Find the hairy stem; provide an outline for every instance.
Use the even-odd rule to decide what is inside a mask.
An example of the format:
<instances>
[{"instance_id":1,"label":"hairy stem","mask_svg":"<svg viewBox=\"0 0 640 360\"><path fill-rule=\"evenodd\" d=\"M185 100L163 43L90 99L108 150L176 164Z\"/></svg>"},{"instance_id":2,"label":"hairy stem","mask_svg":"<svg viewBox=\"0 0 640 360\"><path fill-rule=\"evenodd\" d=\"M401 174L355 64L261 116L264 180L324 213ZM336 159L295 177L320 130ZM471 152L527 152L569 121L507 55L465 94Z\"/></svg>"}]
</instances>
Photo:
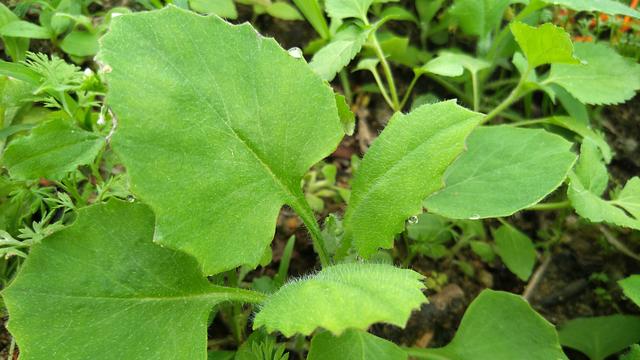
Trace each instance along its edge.
<instances>
[{"instance_id":1,"label":"hairy stem","mask_svg":"<svg viewBox=\"0 0 640 360\"><path fill-rule=\"evenodd\" d=\"M306 202L303 196L297 198L294 203L290 204L306 226L312 238L314 249L318 254L320 262L323 268L328 266L331 264L322 233L319 225L312 210Z\"/></svg>"}]
</instances>

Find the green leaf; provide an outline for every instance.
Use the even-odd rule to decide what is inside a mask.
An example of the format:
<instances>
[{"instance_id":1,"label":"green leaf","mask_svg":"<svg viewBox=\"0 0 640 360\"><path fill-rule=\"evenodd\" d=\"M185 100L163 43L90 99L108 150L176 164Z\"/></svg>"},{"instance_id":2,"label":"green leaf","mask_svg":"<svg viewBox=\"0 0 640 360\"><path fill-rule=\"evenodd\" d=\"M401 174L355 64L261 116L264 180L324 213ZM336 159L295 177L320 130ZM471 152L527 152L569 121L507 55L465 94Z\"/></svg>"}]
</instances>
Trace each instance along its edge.
<instances>
[{"instance_id":1,"label":"green leaf","mask_svg":"<svg viewBox=\"0 0 640 360\"><path fill-rule=\"evenodd\" d=\"M75 170L78 166L92 163L100 150L104 145L104 138L94 133L83 130L72 125L66 121L55 119L44 123L34 128L30 135L12 141L7 148L3 157L3 163L7 167L12 178L24 180L29 179L47 178L53 180L58 180L64 177L67 173Z\"/></svg>"},{"instance_id":2,"label":"green leaf","mask_svg":"<svg viewBox=\"0 0 640 360\"><path fill-rule=\"evenodd\" d=\"M108 34L102 40L100 59L114 70L107 75L109 86L109 102L120 122L112 141L114 150L127 168L134 193L148 203L157 215L156 242L190 253L199 260L205 274L213 274L245 264L256 265L272 239L281 205L288 204L301 216L315 237L320 232L300 187L301 179L310 167L330 154L343 136L343 127L339 119L334 95L330 87L314 74L303 60L292 57L273 40L258 35L250 25L233 26L214 16L204 17L171 6L162 10L121 16L115 19Z\"/></svg>"},{"instance_id":3,"label":"green leaf","mask_svg":"<svg viewBox=\"0 0 640 360\"><path fill-rule=\"evenodd\" d=\"M633 301L636 305L640 306L640 275L633 275L617 282L622 288L625 295Z\"/></svg>"},{"instance_id":4,"label":"green leaf","mask_svg":"<svg viewBox=\"0 0 640 360\"><path fill-rule=\"evenodd\" d=\"M322 39L328 39L331 35L328 25L323 13L322 8L318 0L293 0L293 2L304 16L307 20L313 27Z\"/></svg>"},{"instance_id":5,"label":"green leaf","mask_svg":"<svg viewBox=\"0 0 640 360\"><path fill-rule=\"evenodd\" d=\"M411 216L422 212L421 200L442 187L442 177L446 169L463 150L465 138L476 127L483 115L472 112L459 106L453 100L430 105L423 105L409 114L396 113L379 137L372 144L361 163L352 181L352 192L344 218L345 238L353 241L361 256L371 256L379 247L391 248L393 244L393 236L404 229L404 221Z\"/></svg>"},{"instance_id":6,"label":"green leaf","mask_svg":"<svg viewBox=\"0 0 640 360\"><path fill-rule=\"evenodd\" d=\"M559 330L560 341L562 345L578 350L586 355L592 360L603 360L607 357L626 348L631 345L640 341L640 317L636 316L620 315L588 318L579 318L571 320L562 326Z\"/></svg>"},{"instance_id":7,"label":"green leaf","mask_svg":"<svg viewBox=\"0 0 640 360\"><path fill-rule=\"evenodd\" d=\"M598 151L592 142L584 141L581 148L581 155L575 170L569 174L569 180L568 197L576 211L580 216L594 222L605 222L640 230L640 177L634 177L629 180L617 197L610 200L604 200L600 196L606 188L608 177L607 170Z\"/></svg>"},{"instance_id":8,"label":"green leaf","mask_svg":"<svg viewBox=\"0 0 640 360\"><path fill-rule=\"evenodd\" d=\"M78 31L74 30L63 39L60 44L60 48L66 53L75 56L85 57L86 56L92 56L96 54L98 50L98 35L83 31Z\"/></svg>"},{"instance_id":9,"label":"green leaf","mask_svg":"<svg viewBox=\"0 0 640 360\"><path fill-rule=\"evenodd\" d=\"M602 134L596 132L587 124L572 117L562 116L555 116L550 118L549 119L549 123L565 128L583 137L583 141L589 140L596 145L607 163L611 161L613 155L610 147Z\"/></svg>"},{"instance_id":10,"label":"green leaf","mask_svg":"<svg viewBox=\"0 0 640 360\"><path fill-rule=\"evenodd\" d=\"M28 38L19 38L6 36L2 36L1 39L2 39L6 54L9 55L14 62L20 61L24 60L30 42ZM1 28L11 22L20 20L18 16L13 13L6 5L0 3L0 28Z\"/></svg>"},{"instance_id":11,"label":"green leaf","mask_svg":"<svg viewBox=\"0 0 640 360\"><path fill-rule=\"evenodd\" d=\"M640 344L635 344L631 346L629 351L624 354L620 356L619 360L640 360Z\"/></svg>"},{"instance_id":12,"label":"green leaf","mask_svg":"<svg viewBox=\"0 0 640 360\"><path fill-rule=\"evenodd\" d=\"M474 74L491 66L491 64L487 61L469 56L470 55L456 53L445 51L441 51L438 56L421 67L415 70L417 73L428 72L443 76L452 77L456 77L462 75L465 69Z\"/></svg>"},{"instance_id":13,"label":"green leaf","mask_svg":"<svg viewBox=\"0 0 640 360\"><path fill-rule=\"evenodd\" d=\"M483 241L472 240L469 244L473 252L479 256L483 261L489 263L494 261L495 257L495 253L493 249L490 245Z\"/></svg>"},{"instance_id":14,"label":"green leaf","mask_svg":"<svg viewBox=\"0 0 640 360\"><path fill-rule=\"evenodd\" d=\"M554 83L563 87L578 100L586 104L615 104L624 102L632 98L640 87L640 65L631 59L621 56L613 49L601 43L576 43L575 48L575 54L585 63L577 65L557 64L552 65L550 75L544 83Z\"/></svg>"},{"instance_id":15,"label":"green leaf","mask_svg":"<svg viewBox=\"0 0 640 360\"><path fill-rule=\"evenodd\" d=\"M527 281L532 273L536 258L536 252L533 244L531 240L527 235L508 225L501 226L493 233L498 253L504 263L511 272L515 274L523 281Z\"/></svg>"},{"instance_id":16,"label":"green leaf","mask_svg":"<svg viewBox=\"0 0 640 360\"><path fill-rule=\"evenodd\" d=\"M505 360L522 359L525 353L528 360L548 360L567 359L563 353L554 327L532 309L530 305L518 295L490 290L484 290L470 305L465 314L454 338L447 346L437 349L412 349L408 351L410 356L426 359L451 360Z\"/></svg>"},{"instance_id":17,"label":"green leaf","mask_svg":"<svg viewBox=\"0 0 640 360\"><path fill-rule=\"evenodd\" d=\"M347 330L341 335L337 337L328 332L324 332L317 334L312 338L308 355L307 360L333 360L337 359L346 360L407 360L407 354L395 344L387 340L383 339L364 331L358 330Z\"/></svg>"},{"instance_id":18,"label":"green leaf","mask_svg":"<svg viewBox=\"0 0 640 360\"><path fill-rule=\"evenodd\" d=\"M350 63L353 58L360 52L369 35L370 31L362 29L355 25L351 25L339 31L335 36L330 43L323 47L315 53L309 65L322 79L329 81L333 80L337 73Z\"/></svg>"},{"instance_id":19,"label":"green leaf","mask_svg":"<svg viewBox=\"0 0 640 360\"><path fill-rule=\"evenodd\" d=\"M335 94L337 108L340 120L343 126L344 133L349 136L353 135L355 128L355 114L351 110L344 96L340 94Z\"/></svg>"},{"instance_id":20,"label":"green leaf","mask_svg":"<svg viewBox=\"0 0 640 360\"><path fill-rule=\"evenodd\" d=\"M582 184L587 191L599 196L603 194L607 187L609 177L607 169L602 160L602 156L599 150L593 142L589 140L585 140L581 146L581 152L579 161L577 163L574 171L580 179Z\"/></svg>"},{"instance_id":21,"label":"green leaf","mask_svg":"<svg viewBox=\"0 0 640 360\"><path fill-rule=\"evenodd\" d=\"M549 23L540 26L536 28L521 22L513 22L510 26L511 31L527 59L530 68L532 69L545 64L578 64L581 62L573 55L574 49L570 36L564 29Z\"/></svg>"},{"instance_id":22,"label":"green leaf","mask_svg":"<svg viewBox=\"0 0 640 360\"><path fill-rule=\"evenodd\" d=\"M544 0L545 3L563 6L578 11L602 12L611 15L624 15L636 18L640 18L640 12L618 1L612 0L591 0L587 1L583 0Z\"/></svg>"},{"instance_id":23,"label":"green leaf","mask_svg":"<svg viewBox=\"0 0 640 360\"><path fill-rule=\"evenodd\" d=\"M325 0L325 9L331 18L338 20L349 18L357 18L368 24L367 15L369 8L373 3L380 2L395 2L400 0Z\"/></svg>"},{"instance_id":24,"label":"green leaf","mask_svg":"<svg viewBox=\"0 0 640 360\"><path fill-rule=\"evenodd\" d=\"M412 224L408 224L406 228L408 236L413 240L419 242L436 244L439 243L444 243L451 239L452 237L451 223L447 219L437 215L427 213L423 213L416 217L417 222Z\"/></svg>"},{"instance_id":25,"label":"green leaf","mask_svg":"<svg viewBox=\"0 0 640 360\"><path fill-rule=\"evenodd\" d=\"M35 39L51 39L51 33L45 28L27 21L21 20L17 20L8 23L0 28L0 35L4 37L30 38Z\"/></svg>"},{"instance_id":26,"label":"green leaf","mask_svg":"<svg viewBox=\"0 0 640 360\"><path fill-rule=\"evenodd\" d=\"M116 343L118 359L206 359L207 317L212 307L224 301L234 300L261 301L262 295L243 290L213 286L202 275L195 259L182 253L163 248L152 242L155 220L153 212L145 205L112 201L107 204L93 206L79 210L77 221L71 226L52 235L33 247L18 276L3 294L10 316L9 329L19 344L22 359L48 359L53 355L70 360L101 359L113 359Z\"/></svg>"},{"instance_id":27,"label":"green leaf","mask_svg":"<svg viewBox=\"0 0 640 360\"><path fill-rule=\"evenodd\" d=\"M288 283L277 292L269 297L255 317L254 329L264 326L268 332L279 331L288 338L297 332L308 336L318 327L331 331L334 335L339 335L349 328L366 329L373 323L384 322L403 327L408 319L411 312L427 300L421 291L424 287L421 281L423 276L411 270L395 268L391 265L352 263L326 267L316 275Z\"/></svg>"},{"instance_id":28,"label":"green leaf","mask_svg":"<svg viewBox=\"0 0 640 360\"><path fill-rule=\"evenodd\" d=\"M455 0L453 6L450 10L451 15L456 19L465 33L469 35L475 35L480 37L484 37L500 26L504 13L509 5L510 0Z\"/></svg>"},{"instance_id":29,"label":"green leaf","mask_svg":"<svg viewBox=\"0 0 640 360\"><path fill-rule=\"evenodd\" d=\"M450 218L463 219L475 219L508 216L520 210L536 204L561 185L575 161L576 157L570 150L573 144L559 136L540 129L525 129L507 126L478 127L467 139L467 151L462 154L447 171L445 178L446 187L426 199L424 206L430 211Z\"/></svg>"},{"instance_id":30,"label":"green leaf","mask_svg":"<svg viewBox=\"0 0 640 360\"><path fill-rule=\"evenodd\" d=\"M284 20L305 20L295 7L285 2L281 1L277 1L266 7L266 12L272 16Z\"/></svg>"},{"instance_id":31,"label":"green leaf","mask_svg":"<svg viewBox=\"0 0 640 360\"><path fill-rule=\"evenodd\" d=\"M224 18L235 19L238 17L237 10L233 0L189 0L189 5L192 10L205 14L215 14L219 16Z\"/></svg>"}]
</instances>

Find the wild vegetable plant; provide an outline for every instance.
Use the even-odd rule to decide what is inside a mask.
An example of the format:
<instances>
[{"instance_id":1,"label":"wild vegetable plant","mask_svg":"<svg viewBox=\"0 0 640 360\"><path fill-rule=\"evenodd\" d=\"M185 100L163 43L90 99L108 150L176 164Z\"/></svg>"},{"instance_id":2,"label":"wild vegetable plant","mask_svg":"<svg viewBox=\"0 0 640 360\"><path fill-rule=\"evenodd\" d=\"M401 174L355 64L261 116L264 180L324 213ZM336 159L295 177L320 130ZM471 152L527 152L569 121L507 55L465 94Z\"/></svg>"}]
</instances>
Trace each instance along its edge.
<instances>
[{"instance_id":1,"label":"wild vegetable plant","mask_svg":"<svg viewBox=\"0 0 640 360\"><path fill-rule=\"evenodd\" d=\"M417 2L418 17L400 7L373 0L325 1L325 9L333 22L328 26L318 1L293 1L320 35L322 45L309 64L295 51L285 51L272 39L262 37L248 24L232 25L216 16L200 16L176 7L115 17L100 44L101 71L87 74L57 58L31 53L23 63L0 63L3 84L14 97L43 103L54 109L34 127L23 121L26 110L20 100L3 109L3 139L10 139L1 158L9 176L6 187L19 217L11 233L28 221L35 231L23 241L0 232L5 255L29 256L3 295L10 318L9 326L24 359L150 359L207 359L207 330L212 312L220 312L231 326L239 358L281 359L287 356L270 334L278 332L285 337L311 337L308 359L363 358L398 359L515 359L525 352L530 359L565 359L561 344L583 352L593 359L602 359L637 342L638 317L626 316L572 320L558 331L517 295L485 289L470 305L452 342L436 349L404 348L365 331L375 322L404 326L412 311L427 301L421 273L371 261L383 249L393 248L396 237L407 242L406 266L417 254L452 259L466 245L488 262L499 256L510 271L524 281L531 277L538 254L531 239L504 218L522 210L556 210L572 206L584 219L640 230L640 179L635 177L606 197L609 179L606 167L614 155L601 133L591 126L586 106L625 102L640 88L639 65L602 43L573 44L566 30L551 24L538 25L531 19L540 9L556 4L575 9L639 17L636 11L613 1L600 0L587 8L582 2L533 0L521 7L509 25L500 26L510 1L456 1L443 18L438 17L443 1ZM384 99L395 112L357 167L349 192L336 186L334 169L308 170L331 154L354 126L348 77L344 68L359 53L363 54L354 70L370 70ZM449 49L423 62L418 50L409 62L415 76L401 97L378 31L392 19L418 22L423 45L453 23L479 43L476 55ZM309 232L320 266L315 274L285 282L294 239L289 240L276 278L256 280L249 290L242 278L258 265L269 263L277 216L284 204L296 212ZM422 105L411 94L425 74L474 110L469 110L451 100ZM321 210L323 190L348 202L345 214L331 214L321 227L314 213ZM640 283L634 275L619 283L629 298L638 304ZM497 218L501 225L491 229L492 244L479 219ZM547 109L530 109L534 92L550 101ZM510 77L492 86L492 74L506 65ZM327 83L338 73L346 96L335 93ZM607 338L601 328L628 329L626 337ZM47 191L36 185L41 177L55 181ZM250 311L253 332L247 340L244 333ZM97 103L105 92L101 82L108 84L106 107ZM126 176L112 163L116 156L126 169ZM551 194L559 200L540 203ZM401 112L413 100L412 112ZM31 130L28 136L10 137Z\"/></svg>"}]
</instances>

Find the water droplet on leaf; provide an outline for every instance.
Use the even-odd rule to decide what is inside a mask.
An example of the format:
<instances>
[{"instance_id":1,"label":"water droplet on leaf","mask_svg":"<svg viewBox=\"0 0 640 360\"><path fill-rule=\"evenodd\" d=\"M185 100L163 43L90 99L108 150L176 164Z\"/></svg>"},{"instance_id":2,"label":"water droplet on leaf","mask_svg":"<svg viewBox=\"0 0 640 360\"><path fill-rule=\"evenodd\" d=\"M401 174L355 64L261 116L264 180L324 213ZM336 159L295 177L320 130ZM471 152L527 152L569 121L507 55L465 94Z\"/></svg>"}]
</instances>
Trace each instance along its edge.
<instances>
[{"instance_id":1,"label":"water droplet on leaf","mask_svg":"<svg viewBox=\"0 0 640 360\"><path fill-rule=\"evenodd\" d=\"M468 218L471 220L476 220L480 219L480 215L476 214L475 214L470 217Z\"/></svg>"},{"instance_id":2,"label":"water droplet on leaf","mask_svg":"<svg viewBox=\"0 0 640 360\"><path fill-rule=\"evenodd\" d=\"M417 224L419 221L419 220L418 216L414 216L416 215L412 216L406 221L410 224L413 225L413 224Z\"/></svg>"},{"instance_id":3,"label":"water droplet on leaf","mask_svg":"<svg viewBox=\"0 0 640 360\"><path fill-rule=\"evenodd\" d=\"M301 49L297 47L293 47L289 49L288 48L288 53L293 57L298 59L303 58L303 53Z\"/></svg>"},{"instance_id":4,"label":"water droplet on leaf","mask_svg":"<svg viewBox=\"0 0 640 360\"><path fill-rule=\"evenodd\" d=\"M134 202L136 200L134 196L132 195L128 195L126 199L129 202Z\"/></svg>"}]
</instances>

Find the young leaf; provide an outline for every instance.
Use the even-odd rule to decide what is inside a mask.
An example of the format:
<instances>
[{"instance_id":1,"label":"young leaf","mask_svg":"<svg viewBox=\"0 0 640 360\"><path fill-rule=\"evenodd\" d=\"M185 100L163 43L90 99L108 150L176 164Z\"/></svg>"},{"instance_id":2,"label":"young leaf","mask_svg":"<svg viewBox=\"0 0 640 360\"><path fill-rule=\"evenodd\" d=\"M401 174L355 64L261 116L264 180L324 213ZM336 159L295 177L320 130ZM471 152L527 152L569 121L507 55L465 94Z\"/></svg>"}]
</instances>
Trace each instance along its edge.
<instances>
[{"instance_id":1,"label":"young leaf","mask_svg":"<svg viewBox=\"0 0 640 360\"><path fill-rule=\"evenodd\" d=\"M605 189L608 178L608 174L605 166L595 145L588 141L584 141L581 148L581 156L575 169L569 175L570 181L568 191L568 197L576 211L579 215L593 222L607 222L622 226L640 230L640 178L636 177L629 180L616 199L604 200L600 196Z\"/></svg>"},{"instance_id":2,"label":"young leaf","mask_svg":"<svg viewBox=\"0 0 640 360\"><path fill-rule=\"evenodd\" d=\"M3 43L6 54L9 55L14 62L20 61L24 60L25 54L29 47L29 38L21 38L5 36L0 36ZM11 11L7 6L0 2L0 29L11 22L20 20L18 16Z\"/></svg>"},{"instance_id":3,"label":"young leaf","mask_svg":"<svg viewBox=\"0 0 640 360\"><path fill-rule=\"evenodd\" d=\"M412 349L408 351L411 357L426 359L453 360L504 360L521 359L524 353L527 360L537 360L566 359L558 340L558 336L553 326L531 308L529 304L518 295L490 290L484 290L472 303L467 310L453 340L446 347L435 349Z\"/></svg>"},{"instance_id":4,"label":"young leaf","mask_svg":"<svg viewBox=\"0 0 640 360\"><path fill-rule=\"evenodd\" d=\"M536 252L533 244L530 238L521 232L511 226L503 225L494 232L494 237L496 244L498 253L502 260L509 270L518 276L521 280L525 281L529 279L536 259Z\"/></svg>"},{"instance_id":5,"label":"young leaf","mask_svg":"<svg viewBox=\"0 0 640 360\"><path fill-rule=\"evenodd\" d=\"M640 317L636 316L620 315L588 318L580 318L571 320L562 326L559 330L560 341L562 345L578 350L586 355L592 360L603 360L609 356L626 348L631 345L640 341Z\"/></svg>"},{"instance_id":6,"label":"young leaf","mask_svg":"<svg viewBox=\"0 0 640 360\"><path fill-rule=\"evenodd\" d=\"M424 72L428 72L443 76L454 77L462 75L465 69L474 74L482 70L491 66L491 64L484 60L475 58L468 55L445 51L441 51L438 56L421 67L415 70L417 73Z\"/></svg>"},{"instance_id":7,"label":"young leaf","mask_svg":"<svg viewBox=\"0 0 640 360\"><path fill-rule=\"evenodd\" d=\"M606 163L610 162L613 155L610 147L602 134L596 132L588 125L572 117L562 116L555 116L548 119L551 124L563 127L583 137L584 141L588 140L594 143L600 151Z\"/></svg>"},{"instance_id":8,"label":"young leaf","mask_svg":"<svg viewBox=\"0 0 640 360\"><path fill-rule=\"evenodd\" d=\"M370 31L362 29L355 25L351 25L338 32L329 44L320 49L313 57L309 64L314 71L323 79L329 81L333 80L337 73L350 63L353 58L359 53L363 45L366 41Z\"/></svg>"},{"instance_id":9,"label":"young leaf","mask_svg":"<svg viewBox=\"0 0 640 360\"><path fill-rule=\"evenodd\" d=\"M17 20L8 23L0 28L0 36L7 37L27 38L36 39L50 39L52 34L49 31L49 30L41 26L22 20Z\"/></svg>"},{"instance_id":10,"label":"young leaf","mask_svg":"<svg viewBox=\"0 0 640 360\"><path fill-rule=\"evenodd\" d=\"M453 16L459 23L463 31L467 34L481 37L485 37L493 30L498 28L502 20L504 13L509 5L510 0L455 0L454 4L450 11Z\"/></svg>"},{"instance_id":11,"label":"young leaf","mask_svg":"<svg viewBox=\"0 0 640 360\"><path fill-rule=\"evenodd\" d=\"M293 2L318 34L319 34L322 39L328 39L331 34L322 10L319 0L293 0Z\"/></svg>"},{"instance_id":12,"label":"young leaf","mask_svg":"<svg viewBox=\"0 0 640 360\"><path fill-rule=\"evenodd\" d=\"M337 359L346 360L406 360L407 356L406 352L390 341L380 338L365 331L359 330L347 330L341 335L336 337L329 332L322 332L317 334L312 338L308 355L307 360L333 360Z\"/></svg>"},{"instance_id":13,"label":"young leaf","mask_svg":"<svg viewBox=\"0 0 640 360\"><path fill-rule=\"evenodd\" d=\"M361 20L366 23L368 22L367 15L369 8L373 2L389 2L400 1L398 0L325 0L325 8L330 17L336 20L339 20L347 18L356 18Z\"/></svg>"},{"instance_id":14,"label":"young leaf","mask_svg":"<svg viewBox=\"0 0 640 360\"><path fill-rule=\"evenodd\" d=\"M343 136L343 127L338 116L335 98L329 86L314 74L303 60L292 57L273 40L258 35L250 25L233 26L214 16L206 17L172 7L157 11L120 16L114 20L110 31L102 40L100 59L114 70L106 76L109 83L109 102L120 122L113 138L113 147L127 168L134 192L152 207L157 216L156 241L196 256L206 274L213 274L245 264L257 264L265 248L272 239L279 210L286 203L296 210L316 237L320 231L300 187L301 178L311 166L330 154Z\"/></svg>"},{"instance_id":15,"label":"young leaf","mask_svg":"<svg viewBox=\"0 0 640 360\"><path fill-rule=\"evenodd\" d=\"M640 344L635 344L630 347L629 351L619 357L619 360L640 360Z\"/></svg>"},{"instance_id":16,"label":"young leaf","mask_svg":"<svg viewBox=\"0 0 640 360\"><path fill-rule=\"evenodd\" d=\"M115 356L124 359L206 359L206 338L208 313L214 305L228 300L261 301L262 295L244 290L213 286L202 276L195 259L182 253L162 248L151 241L155 222L154 215L147 206L116 201L107 204L97 205L79 210L77 221L71 226L52 235L33 247L25 264L12 284L2 293L11 317L9 328L16 339L23 359L44 359L54 357L69 359L111 359Z\"/></svg>"},{"instance_id":17,"label":"young leaf","mask_svg":"<svg viewBox=\"0 0 640 360\"><path fill-rule=\"evenodd\" d=\"M90 33L90 32L74 30L65 37L60 43L60 48L66 53L75 56L83 57L88 56L92 56L96 54L99 46L98 42L99 34Z\"/></svg>"},{"instance_id":18,"label":"young leaf","mask_svg":"<svg viewBox=\"0 0 640 360\"><path fill-rule=\"evenodd\" d=\"M542 0L548 4L553 4L563 6L578 11L602 12L611 15L624 15L636 18L640 18L640 12L618 1L612 0L591 0L587 1L583 0Z\"/></svg>"},{"instance_id":19,"label":"young leaf","mask_svg":"<svg viewBox=\"0 0 640 360\"><path fill-rule=\"evenodd\" d=\"M215 14L221 17L232 19L236 19L238 15L236 7L233 0L189 0L189 5L192 10L205 14Z\"/></svg>"},{"instance_id":20,"label":"young leaf","mask_svg":"<svg viewBox=\"0 0 640 360\"><path fill-rule=\"evenodd\" d=\"M396 268L389 265L352 263L326 267L316 275L286 284L277 292L269 297L255 317L254 328L265 327L268 332L278 331L288 337L296 333L308 335L320 326L338 336L349 328L364 329L377 322L384 322L400 326L404 326L411 312L425 302L426 298L421 291L424 287L421 281L422 275L410 270Z\"/></svg>"},{"instance_id":21,"label":"young leaf","mask_svg":"<svg viewBox=\"0 0 640 360\"><path fill-rule=\"evenodd\" d=\"M632 98L640 87L640 65L631 60L620 55L613 49L601 43L576 43L575 48L575 55L585 63L576 65L560 64L552 65L550 75L544 83L554 83L560 85L580 101L586 104L615 104L624 102Z\"/></svg>"},{"instance_id":22,"label":"young leaf","mask_svg":"<svg viewBox=\"0 0 640 360\"><path fill-rule=\"evenodd\" d=\"M622 280L618 281L619 284L622 288L625 295L633 301L636 305L640 306L640 275L632 275Z\"/></svg>"},{"instance_id":23,"label":"young leaf","mask_svg":"<svg viewBox=\"0 0 640 360\"><path fill-rule=\"evenodd\" d=\"M572 144L559 136L540 129L527 129L505 126L478 127L467 139L467 151L462 154L447 171L445 178L446 187L426 199L424 206L430 211L450 218L465 219L474 219L507 216L537 203L562 184L576 159L575 154L570 151Z\"/></svg>"},{"instance_id":24,"label":"young leaf","mask_svg":"<svg viewBox=\"0 0 640 360\"><path fill-rule=\"evenodd\" d=\"M64 177L67 173L75 170L78 166L92 163L105 142L104 138L94 133L83 130L61 119L56 119L46 122L33 129L30 135L12 141L7 148L3 157L3 163L7 167L12 178L23 180L43 178L58 180Z\"/></svg>"},{"instance_id":25,"label":"young leaf","mask_svg":"<svg viewBox=\"0 0 640 360\"><path fill-rule=\"evenodd\" d=\"M510 25L511 31L527 59L530 69L546 64L578 64L581 62L573 56L573 46L570 36L564 29L549 23L540 26L536 28L521 22L515 22Z\"/></svg>"},{"instance_id":26,"label":"young leaf","mask_svg":"<svg viewBox=\"0 0 640 360\"><path fill-rule=\"evenodd\" d=\"M351 110L344 96L340 94L335 94L336 104L340 120L342 124L344 133L349 136L353 135L355 128L355 114Z\"/></svg>"},{"instance_id":27,"label":"young leaf","mask_svg":"<svg viewBox=\"0 0 640 360\"><path fill-rule=\"evenodd\" d=\"M393 236L403 230L405 220L411 216L420 213L422 209L421 201L442 186L442 176L445 170L462 151L465 139L482 118L481 114L472 112L459 106L453 100L430 105L423 105L409 114L396 113L390 120L388 125L371 146L361 163L352 183L352 192L344 218L345 238L353 241L361 256L371 256L379 247L390 248L393 242Z\"/></svg>"}]
</instances>

